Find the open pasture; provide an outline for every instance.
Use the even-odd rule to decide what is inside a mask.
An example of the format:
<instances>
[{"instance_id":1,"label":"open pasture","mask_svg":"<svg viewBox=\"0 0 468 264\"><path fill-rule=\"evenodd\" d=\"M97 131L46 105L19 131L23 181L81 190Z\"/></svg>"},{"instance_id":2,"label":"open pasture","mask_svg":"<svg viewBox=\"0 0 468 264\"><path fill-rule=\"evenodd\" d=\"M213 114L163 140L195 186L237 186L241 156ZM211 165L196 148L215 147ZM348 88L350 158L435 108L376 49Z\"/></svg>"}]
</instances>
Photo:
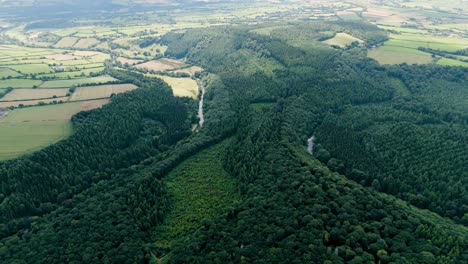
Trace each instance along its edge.
<instances>
[{"instance_id":1,"label":"open pasture","mask_svg":"<svg viewBox=\"0 0 468 264\"><path fill-rule=\"evenodd\" d=\"M34 86L38 86L43 82L39 80L23 79L7 79L5 80L0 80L0 88L9 88L7 87L16 88L33 88Z\"/></svg>"},{"instance_id":2,"label":"open pasture","mask_svg":"<svg viewBox=\"0 0 468 264\"><path fill-rule=\"evenodd\" d=\"M329 45L334 45L344 48L350 45L354 42L357 42L361 44L365 42L358 38L356 38L346 33L337 33L334 37L323 42Z\"/></svg>"},{"instance_id":3,"label":"open pasture","mask_svg":"<svg viewBox=\"0 0 468 264\"><path fill-rule=\"evenodd\" d=\"M139 88L132 84L116 84L114 85L106 85L96 86L82 87L78 87L73 94L70 99L70 101L78 101L95 99L104 98L108 98L113 94L117 94L122 93L133 90Z\"/></svg>"},{"instance_id":4,"label":"open pasture","mask_svg":"<svg viewBox=\"0 0 468 264\"><path fill-rule=\"evenodd\" d=\"M19 101L8 101L6 102L0 101L0 108L18 107L29 106L36 106L41 104L60 103L67 102L69 99L68 95L63 97L52 98L46 99L29 100Z\"/></svg>"},{"instance_id":5,"label":"open pasture","mask_svg":"<svg viewBox=\"0 0 468 264\"><path fill-rule=\"evenodd\" d=\"M8 68L0 67L0 78L16 77L21 76L21 74L15 71Z\"/></svg>"},{"instance_id":6,"label":"open pasture","mask_svg":"<svg viewBox=\"0 0 468 264\"><path fill-rule=\"evenodd\" d=\"M60 41L55 44L55 47L62 48L68 48L72 47L76 44L79 39L75 37L65 37L60 40Z\"/></svg>"},{"instance_id":7,"label":"open pasture","mask_svg":"<svg viewBox=\"0 0 468 264\"><path fill-rule=\"evenodd\" d=\"M468 67L468 63L466 62L461 61L453 59L446 58L442 58L437 61L438 66L439 65L452 66L459 66Z\"/></svg>"},{"instance_id":8,"label":"open pasture","mask_svg":"<svg viewBox=\"0 0 468 264\"><path fill-rule=\"evenodd\" d=\"M117 60L119 62L123 65L127 64L130 65L135 65L139 63L143 62L143 60L135 59L130 59L122 57L118 57Z\"/></svg>"},{"instance_id":9,"label":"open pasture","mask_svg":"<svg viewBox=\"0 0 468 264\"><path fill-rule=\"evenodd\" d=\"M192 66L190 67L184 68L172 71L172 72L177 74L178 73L183 73L188 74L193 77L196 72L202 72L203 70L203 68L196 66Z\"/></svg>"},{"instance_id":10,"label":"open pasture","mask_svg":"<svg viewBox=\"0 0 468 264\"><path fill-rule=\"evenodd\" d=\"M161 75L151 74L147 74L146 76L155 78L159 78L165 81L172 89L175 96L182 97L190 97L196 99L198 96L199 90L198 85L196 81L190 78L177 78Z\"/></svg>"},{"instance_id":11,"label":"open pasture","mask_svg":"<svg viewBox=\"0 0 468 264\"><path fill-rule=\"evenodd\" d=\"M400 64L404 63L411 64L424 64L431 63L432 59L431 54L414 49L405 48L403 47L387 46L385 45L368 51L368 56L376 60L381 64Z\"/></svg>"},{"instance_id":12,"label":"open pasture","mask_svg":"<svg viewBox=\"0 0 468 264\"><path fill-rule=\"evenodd\" d=\"M118 80L116 79L105 75L103 76L93 77L68 80L53 80L44 82L40 87L41 88L60 88L74 86L82 85L103 84L110 82L114 82Z\"/></svg>"},{"instance_id":13,"label":"open pasture","mask_svg":"<svg viewBox=\"0 0 468 264\"><path fill-rule=\"evenodd\" d=\"M66 96L69 91L70 90L66 88L64 89L15 89L10 92L0 99L0 101L10 101L31 100L44 99L56 97L62 97Z\"/></svg>"},{"instance_id":14,"label":"open pasture","mask_svg":"<svg viewBox=\"0 0 468 264\"><path fill-rule=\"evenodd\" d=\"M183 67L187 65L184 62L177 60L165 58L157 60L151 61L137 65L136 68L149 70L158 71L162 71L178 69Z\"/></svg>"},{"instance_id":15,"label":"open pasture","mask_svg":"<svg viewBox=\"0 0 468 264\"><path fill-rule=\"evenodd\" d=\"M79 39L79 41L72 47L77 48L89 48L98 44L99 42L100 41L95 38L81 38L83 39Z\"/></svg>"},{"instance_id":16,"label":"open pasture","mask_svg":"<svg viewBox=\"0 0 468 264\"><path fill-rule=\"evenodd\" d=\"M97 100L88 102L80 102L41 106L16 109L12 111L5 117L0 120L0 147L0 160L12 159L38 150L63 139L70 135L72 131L70 120L73 115L82 111L98 108L107 103L109 100Z\"/></svg>"},{"instance_id":17,"label":"open pasture","mask_svg":"<svg viewBox=\"0 0 468 264\"><path fill-rule=\"evenodd\" d=\"M391 34L390 39L384 45L397 46L416 49L420 47L426 48L437 49L451 52L461 50L468 47L468 39L458 38L445 37L427 36L416 34Z\"/></svg>"},{"instance_id":18,"label":"open pasture","mask_svg":"<svg viewBox=\"0 0 468 264\"><path fill-rule=\"evenodd\" d=\"M13 70L19 73L26 74L31 74L46 73L50 73L54 71L46 64L19 64L17 65L9 65L8 67Z\"/></svg>"}]
</instances>

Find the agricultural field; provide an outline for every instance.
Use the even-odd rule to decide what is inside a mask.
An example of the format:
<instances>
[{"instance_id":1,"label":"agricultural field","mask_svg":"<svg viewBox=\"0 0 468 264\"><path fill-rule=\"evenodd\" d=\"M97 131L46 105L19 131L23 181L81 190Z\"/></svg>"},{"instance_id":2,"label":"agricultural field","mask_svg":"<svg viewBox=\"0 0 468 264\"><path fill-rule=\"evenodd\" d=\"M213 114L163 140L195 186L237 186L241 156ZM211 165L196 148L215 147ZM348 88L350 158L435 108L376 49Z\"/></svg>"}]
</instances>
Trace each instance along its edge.
<instances>
[{"instance_id":1,"label":"agricultural field","mask_svg":"<svg viewBox=\"0 0 468 264\"><path fill-rule=\"evenodd\" d=\"M452 66L457 66L468 67L468 62L461 61L447 58L442 58L437 61L438 66L439 65Z\"/></svg>"},{"instance_id":2,"label":"agricultural field","mask_svg":"<svg viewBox=\"0 0 468 264\"><path fill-rule=\"evenodd\" d=\"M75 114L81 111L89 110L100 107L108 102L108 100L96 100L89 102L80 102L61 104L16 109L0 120L0 147L0 160L10 159L33 152L63 139L72 134L72 127L69 119Z\"/></svg>"},{"instance_id":3,"label":"agricultural field","mask_svg":"<svg viewBox=\"0 0 468 264\"><path fill-rule=\"evenodd\" d=\"M355 42L361 44L365 42L361 40L346 33L337 33L334 37L328 40L327 40L323 42L329 45L334 45L338 46L342 48L345 48Z\"/></svg>"},{"instance_id":4,"label":"agricultural field","mask_svg":"<svg viewBox=\"0 0 468 264\"><path fill-rule=\"evenodd\" d=\"M138 64L142 62L143 62L143 60L137 59L131 59L122 57L118 57L117 60L117 61L123 65L127 64L131 66L134 65Z\"/></svg>"},{"instance_id":5,"label":"agricultural field","mask_svg":"<svg viewBox=\"0 0 468 264\"><path fill-rule=\"evenodd\" d=\"M111 97L112 94L117 94L126 92L131 91L138 88L138 87L132 84L117 84L113 85L90 86L86 87L78 87L73 94L70 99L70 101L79 101L95 99L106 98Z\"/></svg>"},{"instance_id":6,"label":"agricultural field","mask_svg":"<svg viewBox=\"0 0 468 264\"><path fill-rule=\"evenodd\" d=\"M423 52L416 49L404 48L405 47L389 46L385 45L377 48L372 49L368 51L368 56L376 60L381 64L400 64L404 63L411 64L425 64L430 63L434 60L429 53Z\"/></svg>"},{"instance_id":7,"label":"agricultural field","mask_svg":"<svg viewBox=\"0 0 468 264\"><path fill-rule=\"evenodd\" d=\"M0 101L0 108L11 108L9 107L16 108L20 108L26 106L38 106L48 104L54 104L67 102L69 99L68 95L64 97L60 97L45 99L30 100L18 101Z\"/></svg>"},{"instance_id":8,"label":"agricultural field","mask_svg":"<svg viewBox=\"0 0 468 264\"><path fill-rule=\"evenodd\" d=\"M75 37L65 37L60 40L60 41L55 44L55 47L60 48L68 48L72 47L77 43L79 39Z\"/></svg>"},{"instance_id":9,"label":"agricultural field","mask_svg":"<svg viewBox=\"0 0 468 264\"><path fill-rule=\"evenodd\" d=\"M45 81L41 86L40 84L39 88L60 88L67 87L84 85L99 84L104 84L106 83L118 81L118 80L109 76L102 76L78 79L64 80L57 80Z\"/></svg>"},{"instance_id":10,"label":"agricultural field","mask_svg":"<svg viewBox=\"0 0 468 264\"><path fill-rule=\"evenodd\" d=\"M24 74L33 74L46 73L50 73L54 71L46 64L19 64L17 65L9 65L8 67L13 70L19 73Z\"/></svg>"},{"instance_id":11,"label":"agricultural field","mask_svg":"<svg viewBox=\"0 0 468 264\"><path fill-rule=\"evenodd\" d=\"M178 73L182 73L187 74L193 77L197 72L203 72L204 70L203 68L196 66L192 66L190 67L184 68L171 71L171 72L176 74Z\"/></svg>"},{"instance_id":12,"label":"agricultural field","mask_svg":"<svg viewBox=\"0 0 468 264\"><path fill-rule=\"evenodd\" d=\"M9 68L0 68L0 80L1 78L18 77L22 75L16 71L13 70Z\"/></svg>"},{"instance_id":13,"label":"agricultural field","mask_svg":"<svg viewBox=\"0 0 468 264\"><path fill-rule=\"evenodd\" d=\"M4 80L0 80L0 88L9 88L7 87L16 88L33 88L34 86L38 86L43 82L39 80L23 79L8 79Z\"/></svg>"},{"instance_id":14,"label":"agricultural field","mask_svg":"<svg viewBox=\"0 0 468 264\"><path fill-rule=\"evenodd\" d=\"M184 62L177 60L165 58L157 60L156 60L136 65L135 67L139 69L142 69L152 71L164 71L177 69L187 66Z\"/></svg>"},{"instance_id":15,"label":"agricultural field","mask_svg":"<svg viewBox=\"0 0 468 264\"><path fill-rule=\"evenodd\" d=\"M199 89L198 85L196 81L190 78L176 78L163 75L149 74L146 75L146 76L155 78L159 78L165 81L172 89L175 96L182 97L190 97L195 99L198 97Z\"/></svg>"},{"instance_id":16,"label":"agricultural field","mask_svg":"<svg viewBox=\"0 0 468 264\"><path fill-rule=\"evenodd\" d=\"M31 100L44 99L58 97L62 97L66 96L69 91L70 90L66 88L64 89L15 89L10 92L0 99L0 103L2 101L14 101Z\"/></svg>"},{"instance_id":17,"label":"agricultural field","mask_svg":"<svg viewBox=\"0 0 468 264\"><path fill-rule=\"evenodd\" d=\"M77 48L79 48L84 49L89 48L98 44L99 43L101 42L95 38L86 38L82 39L78 39L80 40L72 47Z\"/></svg>"}]
</instances>

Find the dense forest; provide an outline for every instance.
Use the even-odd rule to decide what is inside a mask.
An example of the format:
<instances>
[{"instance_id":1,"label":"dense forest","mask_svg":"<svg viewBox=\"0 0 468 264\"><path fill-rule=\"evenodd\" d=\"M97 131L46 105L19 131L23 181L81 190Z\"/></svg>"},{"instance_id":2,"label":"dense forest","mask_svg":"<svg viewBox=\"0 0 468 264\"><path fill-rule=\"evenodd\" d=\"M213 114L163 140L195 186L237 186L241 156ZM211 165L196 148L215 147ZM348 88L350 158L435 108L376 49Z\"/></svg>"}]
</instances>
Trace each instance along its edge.
<instances>
[{"instance_id":1,"label":"dense forest","mask_svg":"<svg viewBox=\"0 0 468 264\"><path fill-rule=\"evenodd\" d=\"M75 131L72 137L31 155L0 164L1 205L0 246L0 261L7 263L159 263L154 254L167 253L165 262L173 263L468 263L468 208L466 162L468 157L466 104L462 101L466 93L468 69L453 67L400 65L385 67L366 57L366 49L357 46L344 49L329 47L321 42L331 31L352 33L372 45L386 39L386 35L375 26L359 23L306 23L286 24L267 35L258 34L255 27L214 27L209 30L194 29L181 33L169 33L157 41L169 45L166 55L186 59L208 70L201 77L207 89L205 125L199 132L190 133L190 127L194 120L195 102L190 99L175 98L168 86L161 81L125 71L110 71L112 76L141 87L129 93L113 96L110 104L100 109L78 114L73 119ZM187 173L182 161L227 138L218 156L225 171L237 184L240 201L218 216L202 222L196 231L171 242L169 248L158 248L157 230L174 207L172 194L163 178L172 171ZM316 137L312 156L306 150L307 138Z\"/></svg>"}]
</instances>

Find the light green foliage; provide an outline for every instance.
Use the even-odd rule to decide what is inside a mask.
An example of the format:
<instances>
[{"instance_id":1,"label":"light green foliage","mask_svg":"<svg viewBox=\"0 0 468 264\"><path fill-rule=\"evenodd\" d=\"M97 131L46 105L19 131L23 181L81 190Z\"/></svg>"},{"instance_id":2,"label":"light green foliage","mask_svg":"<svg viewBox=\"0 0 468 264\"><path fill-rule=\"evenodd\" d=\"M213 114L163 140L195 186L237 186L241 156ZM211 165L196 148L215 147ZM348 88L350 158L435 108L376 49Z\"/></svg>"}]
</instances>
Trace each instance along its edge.
<instances>
[{"instance_id":1,"label":"light green foliage","mask_svg":"<svg viewBox=\"0 0 468 264\"><path fill-rule=\"evenodd\" d=\"M166 247L172 242L176 240L185 238L200 227L203 220L208 220L221 215L231 206L240 201L240 197L238 193L236 180L224 171L222 163L224 152L230 141L229 140L201 152L185 161L173 170L165 179L169 192L173 197L174 206L172 210L168 215L163 225L157 228L155 235L158 246Z\"/></svg>"}]
</instances>

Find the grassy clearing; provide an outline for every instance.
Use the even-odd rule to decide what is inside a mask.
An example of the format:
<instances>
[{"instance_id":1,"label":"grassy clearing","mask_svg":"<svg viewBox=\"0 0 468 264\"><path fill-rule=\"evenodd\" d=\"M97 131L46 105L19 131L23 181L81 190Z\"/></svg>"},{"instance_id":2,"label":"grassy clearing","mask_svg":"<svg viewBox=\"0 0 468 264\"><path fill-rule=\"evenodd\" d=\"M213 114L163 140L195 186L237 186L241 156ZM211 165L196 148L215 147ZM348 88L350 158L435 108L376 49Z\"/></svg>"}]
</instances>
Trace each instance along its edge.
<instances>
[{"instance_id":1,"label":"grassy clearing","mask_svg":"<svg viewBox=\"0 0 468 264\"><path fill-rule=\"evenodd\" d=\"M126 92L131 91L138 88L138 87L132 84L116 84L114 85L104 85L98 86L82 87L78 87L73 94L70 99L70 101L77 101L94 99L101 98L108 98L113 94L117 94Z\"/></svg>"},{"instance_id":2,"label":"grassy clearing","mask_svg":"<svg viewBox=\"0 0 468 264\"><path fill-rule=\"evenodd\" d=\"M468 63L466 62L461 61L447 58L442 58L437 61L438 66L439 65L452 66L459 66L468 67Z\"/></svg>"},{"instance_id":3,"label":"grassy clearing","mask_svg":"<svg viewBox=\"0 0 468 264\"><path fill-rule=\"evenodd\" d=\"M229 141L225 141L193 156L179 165L164 179L168 187L169 192L173 195L173 200L174 206L162 225L158 227L155 233L157 240L156 245L161 248L168 249L172 242L183 239L200 227L203 221L222 215L232 205L240 201L240 197L237 190L237 181L224 171L222 164L222 158L225 148L228 147Z\"/></svg>"},{"instance_id":4,"label":"grassy clearing","mask_svg":"<svg viewBox=\"0 0 468 264\"><path fill-rule=\"evenodd\" d=\"M39 80L23 79L8 79L6 80L0 80L0 88L6 88L10 87L15 88L31 88L34 86L38 86L43 82Z\"/></svg>"},{"instance_id":5,"label":"grassy clearing","mask_svg":"<svg viewBox=\"0 0 468 264\"><path fill-rule=\"evenodd\" d=\"M2 98L1 97L0 101L9 101L28 100L43 99L57 97L65 97L69 90L67 89L15 89L9 93Z\"/></svg>"},{"instance_id":6,"label":"grassy clearing","mask_svg":"<svg viewBox=\"0 0 468 264\"><path fill-rule=\"evenodd\" d=\"M90 102L81 102L62 104L15 109L7 116L0 120L0 156L0 160L12 159L38 150L63 139L70 135L72 131L70 120L71 116L81 111L97 108L108 102L108 100L98 100Z\"/></svg>"},{"instance_id":7,"label":"grassy clearing","mask_svg":"<svg viewBox=\"0 0 468 264\"><path fill-rule=\"evenodd\" d=\"M187 65L181 61L172 59L163 58L163 59L156 60L147 62L136 66L137 68L142 69L157 71L161 71L178 69L183 67Z\"/></svg>"},{"instance_id":8,"label":"grassy clearing","mask_svg":"<svg viewBox=\"0 0 468 264\"><path fill-rule=\"evenodd\" d=\"M354 42L357 42L361 44L365 42L364 41L358 38L356 38L346 33L337 33L334 37L323 42L329 45L335 45L344 48L350 45Z\"/></svg>"},{"instance_id":9,"label":"grassy clearing","mask_svg":"<svg viewBox=\"0 0 468 264\"><path fill-rule=\"evenodd\" d=\"M461 50L468 47L468 40L462 38L440 37L430 36L415 34L392 34L390 40L384 45L398 46L416 49L420 47L443 50L448 51L456 51Z\"/></svg>"},{"instance_id":10,"label":"grassy clearing","mask_svg":"<svg viewBox=\"0 0 468 264\"><path fill-rule=\"evenodd\" d=\"M423 52L418 50L401 47L387 46L382 46L368 51L368 56L376 60L381 64L400 64L404 63L411 64L424 64L431 63L433 59L432 60L431 54Z\"/></svg>"},{"instance_id":11,"label":"grassy clearing","mask_svg":"<svg viewBox=\"0 0 468 264\"><path fill-rule=\"evenodd\" d=\"M40 88L58 88L74 86L92 84L105 84L105 83L117 81L118 80L109 76L97 76L99 77L94 77L78 79L66 80L57 80L47 81L40 85Z\"/></svg>"},{"instance_id":12,"label":"grassy clearing","mask_svg":"<svg viewBox=\"0 0 468 264\"><path fill-rule=\"evenodd\" d=\"M21 74L15 71L8 68L0 68L0 78L16 77L21 76Z\"/></svg>"},{"instance_id":13,"label":"grassy clearing","mask_svg":"<svg viewBox=\"0 0 468 264\"><path fill-rule=\"evenodd\" d=\"M175 96L182 97L190 97L196 99L198 96L199 90L198 85L196 81L190 78L177 78L161 75L152 74L148 74L145 76L159 78L165 81L172 89Z\"/></svg>"}]
</instances>

